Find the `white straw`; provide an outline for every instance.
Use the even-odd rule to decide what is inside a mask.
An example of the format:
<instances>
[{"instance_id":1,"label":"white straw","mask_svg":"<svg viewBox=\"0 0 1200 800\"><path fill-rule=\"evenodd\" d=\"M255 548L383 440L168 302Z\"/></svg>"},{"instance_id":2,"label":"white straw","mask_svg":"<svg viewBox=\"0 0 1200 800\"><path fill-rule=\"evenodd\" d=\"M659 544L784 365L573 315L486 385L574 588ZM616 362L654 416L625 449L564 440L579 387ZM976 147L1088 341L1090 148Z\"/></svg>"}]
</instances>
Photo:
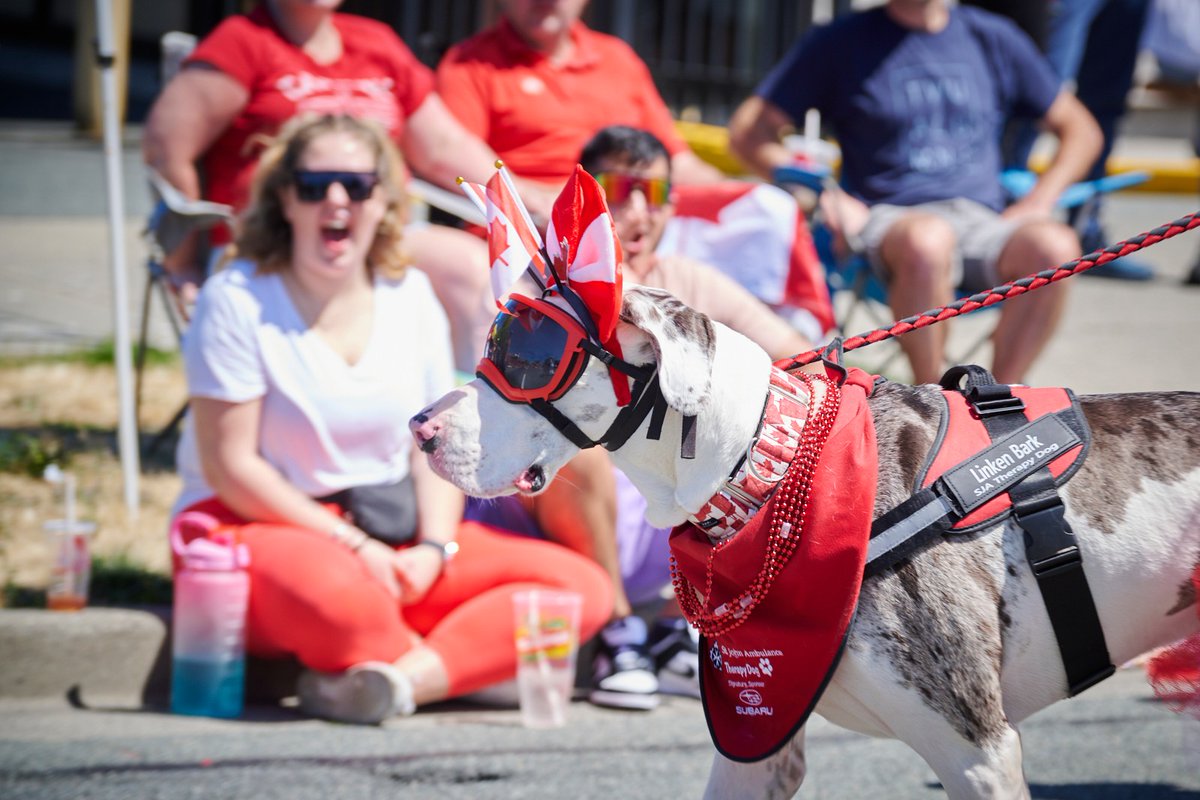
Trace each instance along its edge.
<instances>
[{"instance_id":1,"label":"white straw","mask_svg":"<svg viewBox=\"0 0 1200 800\"><path fill-rule=\"evenodd\" d=\"M806 113L805 117L804 132L804 138L808 144L819 138L820 124L820 112L816 109L809 109Z\"/></svg>"},{"instance_id":2,"label":"white straw","mask_svg":"<svg viewBox=\"0 0 1200 800\"><path fill-rule=\"evenodd\" d=\"M53 484L63 484L65 509L65 517L66 533L71 534L75 532L76 511L76 501L75 478L73 474L64 472L57 464L49 464L43 472L43 479Z\"/></svg>"},{"instance_id":3,"label":"white straw","mask_svg":"<svg viewBox=\"0 0 1200 800\"><path fill-rule=\"evenodd\" d=\"M68 536L75 533L76 508L75 485L75 479L74 475L70 473L66 473L64 483L65 505L65 510L67 530Z\"/></svg>"}]
</instances>

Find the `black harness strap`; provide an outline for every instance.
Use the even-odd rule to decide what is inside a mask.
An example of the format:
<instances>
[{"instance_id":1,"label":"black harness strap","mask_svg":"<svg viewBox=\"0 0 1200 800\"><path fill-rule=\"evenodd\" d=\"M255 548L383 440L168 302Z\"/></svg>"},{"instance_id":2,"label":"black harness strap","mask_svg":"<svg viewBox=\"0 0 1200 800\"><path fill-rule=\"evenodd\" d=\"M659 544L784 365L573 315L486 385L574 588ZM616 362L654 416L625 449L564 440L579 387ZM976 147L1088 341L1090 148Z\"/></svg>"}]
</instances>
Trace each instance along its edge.
<instances>
[{"instance_id":1,"label":"black harness strap","mask_svg":"<svg viewBox=\"0 0 1200 800\"><path fill-rule=\"evenodd\" d=\"M549 402L540 398L529 401L529 405L546 419L561 433L580 449L588 449L598 444Z\"/></svg>"},{"instance_id":2,"label":"black harness strap","mask_svg":"<svg viewBox=\"0 0 1200 800\"><path fill-rule=\"evenodd\" d=\"M1063 661L1067 676L1069 696L1073 696L1100 682L1114 673L1103 630L1082 565L1081 554L1074 534L1065 518L1065 509L1050 471L1047 465L1035 471L1008 489L1016 522L1024 531L1028 559L1044 601ZM961 390L979 416L991 439L995 441L1015 432L1027 424L1023 401L1013 395L1009 386L996 383L990 373L977 365L952 367L943 377L941 383L944 388L957 390L964 375L967 383Z\"/></svg>"}]
</instances>

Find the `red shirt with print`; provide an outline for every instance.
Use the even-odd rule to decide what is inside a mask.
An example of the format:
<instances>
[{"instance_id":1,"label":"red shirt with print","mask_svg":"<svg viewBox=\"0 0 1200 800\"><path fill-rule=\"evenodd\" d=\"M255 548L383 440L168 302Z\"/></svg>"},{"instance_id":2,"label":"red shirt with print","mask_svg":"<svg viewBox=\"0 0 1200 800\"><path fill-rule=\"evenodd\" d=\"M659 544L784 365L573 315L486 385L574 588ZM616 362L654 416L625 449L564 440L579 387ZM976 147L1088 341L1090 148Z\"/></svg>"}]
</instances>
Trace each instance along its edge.
<instances>
[{"instance_id":1,"label":"red shirt with print","mask_svg":"<svg viewBox=\"0 0 1200 800\"><path fill-rule=\"evenodd\" d=\"M339 60L321 65L284 37L264 6L260 6L248 15L229 17L198 45L186 62L208 64L229 75L249 91L249 100L243 109L202 158L207 199L241 208L245 204L254 167L264 145L263 137L272 135L292 116L304 113L342 113L375 120L386 127L398 143L403 133L405 121L433 90L434 76L386 24L349 14L334 14L331 18L342 39L343 52Z\"/></svg>"},{"instance_id":2,"label":"red shirt with print","mask_svg":"<svg viewBox=\"0 0 1200 800\"><path fill-rule=\"evenodd\" d=\"M671 156L688 148L675 130L671 114L656 88L644 62L624 41L575 23L571 31L573 53L564 63L555 63L525 43L506 20L450 49L437 68L438 94L464 125L490 145L516 175L562 185L571 174L583 147L599 129L612 125L626 125L648 130L663 142Z\"/></svg>"}]
</instances>

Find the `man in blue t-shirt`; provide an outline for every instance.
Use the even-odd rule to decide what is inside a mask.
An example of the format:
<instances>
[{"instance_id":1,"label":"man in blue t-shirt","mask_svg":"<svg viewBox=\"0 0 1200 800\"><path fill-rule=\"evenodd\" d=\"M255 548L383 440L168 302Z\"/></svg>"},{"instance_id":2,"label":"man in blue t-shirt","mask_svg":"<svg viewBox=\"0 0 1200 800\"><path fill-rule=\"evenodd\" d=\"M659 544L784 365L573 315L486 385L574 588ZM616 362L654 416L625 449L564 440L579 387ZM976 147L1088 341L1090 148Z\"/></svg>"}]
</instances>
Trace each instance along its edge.
<instances>
[{"instance_id":1,"label":"man in blue t-shirt","mask_svg":"<svg viewBox=\"0 0 1200 800\"><path fill-rule=\"evenodd\" d=\"M769 178L777 167L793 163L793 156L780 142L780 134L813 107L834 127L843 159L837 218L842 234L861 248L888 282L889 301L896 316L903 317L952 302L954 287L977 291L1080 256L1075 232L1052 217L1059 193L1088 170L1100 149L1101 134L1094 120L1073 95L1066 93L1032 41L1008 20L973 8L949 6L948 0L890 0L884 6L846 16L808 31L735 113L730 124L732 149L758 172ZM1065 285L1058 284L1003 303L995 335L993 372L1001 382L1019 382L1055 329L1065 298ZM1001 169L1000 137L1006 118L1015 112L1035 117L1060 140L1055 156L1030 193L1007 208L999 177ZM935 381L943 370L944 323L899 337L918 383Z\"/></svg>"}]
</instances>

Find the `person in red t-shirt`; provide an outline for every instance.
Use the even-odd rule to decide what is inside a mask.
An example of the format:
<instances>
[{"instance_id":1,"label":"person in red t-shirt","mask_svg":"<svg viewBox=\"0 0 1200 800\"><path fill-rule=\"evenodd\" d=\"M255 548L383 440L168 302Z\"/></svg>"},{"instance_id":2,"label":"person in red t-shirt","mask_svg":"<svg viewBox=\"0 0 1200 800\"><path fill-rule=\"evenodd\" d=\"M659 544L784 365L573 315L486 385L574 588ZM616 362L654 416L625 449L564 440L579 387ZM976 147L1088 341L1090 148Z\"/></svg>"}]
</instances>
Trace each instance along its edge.
<instances>
[{"instance_id":1,"label":"person in red t-shirt","mask_svg":"<svg viewBox=\"0 0 1200 800\"><path fill-rule=\"evenodd\" d=\"M230 16L199 44L153 105L145 127L143 146L145 162L186 195L226 203L241 210L257 159L269 139L292 116L308 113L344 113L373 119L389 131L416 173L454 191L457 175L482 182L492 174L496 153L449 114L434 90L434 78L389 27L377 21L335 11L343 0L266 0L247 15ZM431 225L410 230L405 238L417 266L428 273L451 321L457 367L472 370L486 336L493 304L488 287L487 249L476 237L444 226ZM194 240L168 256L165 264L186 303L204 273L195 265ZM548 210L554 195L526 183L521 192L532 210Z\"/></svg>"},{"instance_id":2,"label":"person in red t-shirt","mask_svg":"<svg viewBox=\"0 0 1200 800\"><path fill-rule=\"evenodd\" d=\"M724 179L719 171L696 156L676 132L671 114L655 87L647 66L627 44L615 37L593 31L578 20L588 0L560 0L553 4L531 0L500 0L501 19L489 29L451 48L437 67L437 87L450 110L468 128L489 144L515 175L559 188L565 183L584 144L600 129L615 123L648 130L667 146L677 183L699 183Z\"/></svg>"}]
</instances>

